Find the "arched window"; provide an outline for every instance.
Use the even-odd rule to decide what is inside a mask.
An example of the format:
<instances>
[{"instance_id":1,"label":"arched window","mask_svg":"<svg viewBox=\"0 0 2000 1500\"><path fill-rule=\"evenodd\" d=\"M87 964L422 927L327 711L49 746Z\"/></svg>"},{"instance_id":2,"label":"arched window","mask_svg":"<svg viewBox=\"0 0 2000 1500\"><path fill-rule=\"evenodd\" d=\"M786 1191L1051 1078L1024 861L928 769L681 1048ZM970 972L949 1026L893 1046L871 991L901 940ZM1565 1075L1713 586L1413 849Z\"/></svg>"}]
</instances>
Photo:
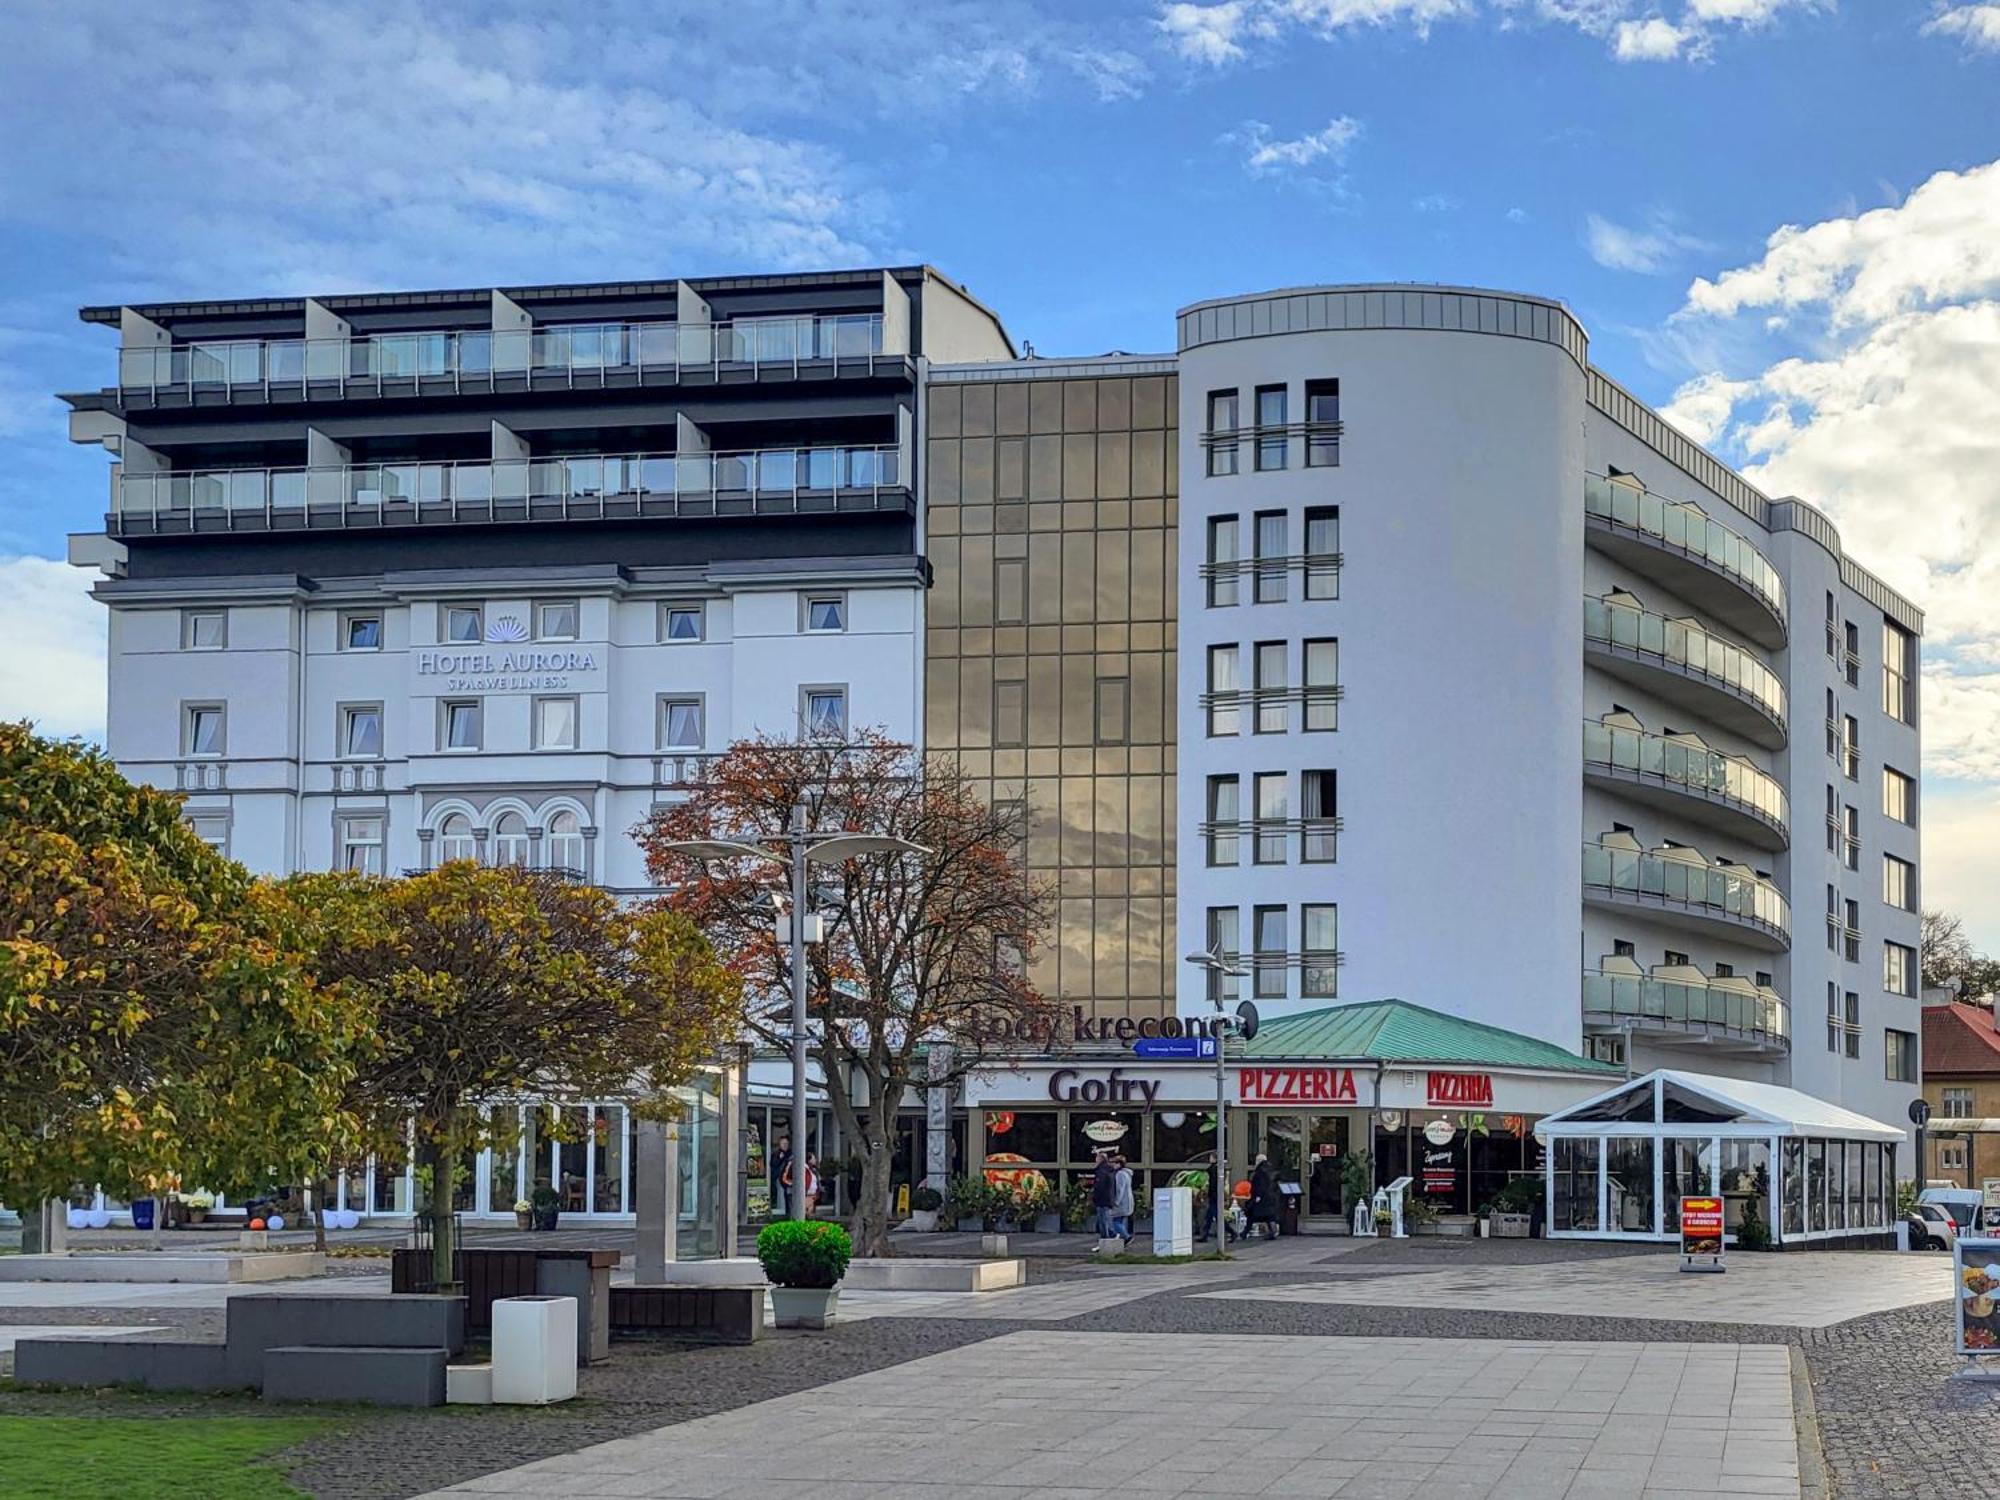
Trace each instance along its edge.
<instances>
[{"instance_id":1,"label":"arched window","mask_svg":"<svg viewBox=\"0 0 2000 1500\"><path fill-rule=\"evenodd\" d=\"M558 810L547 819L546 830L547 864L552 868L574 872L581 878L587 878L588 871L580 821L576 813L568 810Z\"/></svg>"},{"instance_id":2,"label":"arched window","mask_svg":"<svg viewBox=\"0 0 2000 1500\"><path fill-rule=\"evenodd\" d=\"M493 822L491 863L497 866L512 865L526 867L531 864L531 849L525 820L518 812L505 812Z\"/></svg>"},{"instance_id":3,"label":"arched window","mask_svg":"<svg viewBox=\"0 0 2000 1500\"><path fill-rule=\"evenodd\" d=\"M476 848L470 819L462 813L452 813L443 820L438 829L438 860L440 864L457 860L471 860L476 858Z\"/></svg>"}]
</instances>

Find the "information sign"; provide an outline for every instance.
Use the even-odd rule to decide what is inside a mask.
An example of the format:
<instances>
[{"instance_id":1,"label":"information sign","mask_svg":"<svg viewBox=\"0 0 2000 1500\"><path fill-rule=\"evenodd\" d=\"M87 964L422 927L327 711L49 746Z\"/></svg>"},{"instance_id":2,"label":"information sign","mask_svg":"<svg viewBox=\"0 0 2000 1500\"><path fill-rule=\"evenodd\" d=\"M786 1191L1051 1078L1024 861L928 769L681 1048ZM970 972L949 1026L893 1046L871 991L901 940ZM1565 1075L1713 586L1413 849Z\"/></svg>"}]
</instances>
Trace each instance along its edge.
<instances>
[{"instance_id":1,"label":"information sign","mask_svg":"<svg viewBox=\"0 0 2000 1500\"><path fill-rule=\"evenodd\" d=\"M1719 1271L1723 1269L1722 1259L1724 1246L1724 1204L1718 1196L1680 1197L1679 1206L1682 1270ZM1709 1264L1698 1264L1699 1258L1708 1258Z\"/></svg>"},{"instance_id":2,"label":"information sign","mask_svg":"<svg viewBox=\"0 0 2000 1500\"><path fill-rule=\"evenodd\" d=\"M1169 1038L1139 1038L1130 1045L1133 1053L1137 1058L1155 1060L1213 1060L1216 1055L1216 1040L1208 1036Z\"/></svg>"},{"instance_id":3,"label":"information sign","mask_svg":"<svg viewBox=\"0 0 2000 1500\"><path fill-rule=\"evenodd\" d=\"M1968 1356L2000 1356L2000 1238L1980 1237L1961 1237L1955 1242L1954 1278L1956 1352Z\"/></svg>"}]
</instances>

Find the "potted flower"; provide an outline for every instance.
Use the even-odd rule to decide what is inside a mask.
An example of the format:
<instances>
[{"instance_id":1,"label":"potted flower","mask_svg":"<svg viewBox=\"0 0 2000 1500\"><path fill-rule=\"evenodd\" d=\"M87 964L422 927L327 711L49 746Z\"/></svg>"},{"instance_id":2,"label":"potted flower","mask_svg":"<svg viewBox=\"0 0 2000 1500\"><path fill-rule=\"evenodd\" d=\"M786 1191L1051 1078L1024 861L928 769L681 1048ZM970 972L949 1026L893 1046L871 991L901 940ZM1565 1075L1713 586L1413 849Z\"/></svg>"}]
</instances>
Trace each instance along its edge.
<instances>
[{"instance_id":1,"label":"potted flower","mask_svg":"<svg viewBox=\"0 0 2000 1500\"><path fill-rule=\"evenodd\" d=\"M197 1191L193 1193L182 1195L180 1200L186 1209L188 1223L199 1224L204 1222L208 1213L214 1206L215 1200L213 1194L206 1191Z\"/></svg>"},{"instance_id":2,"label":"potted flower","mask_svg":"<svg viewBox=\"0 0 2000 1500\"><path fill-rule=\"evenodd\" d=\"M1393 1226L1393 1217L1391 1211L1386 1205L1375 1210L1373 1215L1377 1238L1391 1238Z\"/></svg>"},{"instance_id":3,"label":"potted flower","mask_svg":"<svg viewBox=\"0 0 2000 1500\"><path fill-rule=\"evenodd\" d=\"M1424 1197L1407 1197L1404 1204L1404 1216L1409 1232L1415 1235L1436 1235L1439 1231L1438 1225L1440 1214L1436 1206Z\"/></svg>"},{"instance_id":4,"label":"potted flower","mask_svg":"<svg viewBox=\"0 0 2000 1500\"><path fill-rule=\"evenodd\" d=\"M939 1211L945 1204L944 1196L932 1187L923 1184L912 1191L910 1221L912 1229L917 1232L935 1232L938 1227Z\"/></svg>"},{"instance_id":5,"label":"potted flower","mask_svg":"<svg viewBox=\"0 0 2000 1500\"><path fill-rule=\"evenodd\" d=\"M1531 1236L1534 1210L1541 1200L1543 1184L1541 1177L1517 1176L1508 1181L1494 1197L1491 1211L1492 1235L1497 1238L1526 1238Z\"/></svg>"},{"instance_id":6,"label":"potted flower","mask_svg":"<svg viewBox=\"0 0 2000 1500\"><path fill-rule=\"evenodd\" d=\"M982 1183L978 1195L978 1219L982 1231L981 1254L988 1256L1005 1256L1008 1252L1006 1228L1014 1208L1013 1190L998 1185Z\"/></svg>"},{"instance_id":7,"label":"potted flower","mask_svg":"<svg viewBox=\"0 0 2000 1500\"><path fill-rule=\"evenodd\" d=\"M981 1229L987 1186L982 1177L958 1176L949 1181L945 1196L944 1221L959 1231L976 1231Z\"/></svg>"},{"instance_id":8,"label":"potted flower","mask_svg":"<svg viewBox=\"0 0 2000 1500\"><path fill-rule=\"evenodd\" d=\"M1061 1219L1062 1228L1067 1232L1082 1232L1091 1228L1094 1215L1091 1179L1086 1175L1079 1174L1071 1182L1062 1200Z\"/></svg>"},{"instance_id":9,"label":"potted flower","mask_svg":"<svg viewBox=\"0 0 2000 1500\"><path fill-rule=\"evenodd\" d=\"M551 1231L557 1228L560 1210L560 1200L554 1189L547 1184L538 1184L531 1195L531 1215L532 1227L538 1230Z\"/></svg>"},{"instance_id":10,"label":"potted flower","mask_svg":"<svg viewBox=\"0 0 2000 1500\"><path fill-rule=\"evenodd\" d=\"M529 1199L517 1199L514 1205L514 1212L517 1229L525 1231L534 1228L533 1206Z\"/></svg>"},{"instance_id":11,"label":"potted flower","mask_svg":"<svg viewBox=\"0 0 2000 1500\"><path fill-rule=\"evenodd\" d=\"M833 1222L782 1220L766 1226L758 1235L757 1256L772 1287L773 1322L777 1328L825 1329L835 1316L839 1283L848 1268L853 1248L846 1230Z\"/></svg>"},{"instance_id":12,"label":"potted flower","mask_svg":"<svg viewBox=\"0 0 2000 1500\"><path fill-rule=\"evenodd\" d=\"M1013 1191L1010 1211L1014 1227L1022 1233L1036 1232L1040 1226L1040 1221L1051 1195L1048 1184L1037 1174L1026 1177Z\"/></svg>"}]
</instances>

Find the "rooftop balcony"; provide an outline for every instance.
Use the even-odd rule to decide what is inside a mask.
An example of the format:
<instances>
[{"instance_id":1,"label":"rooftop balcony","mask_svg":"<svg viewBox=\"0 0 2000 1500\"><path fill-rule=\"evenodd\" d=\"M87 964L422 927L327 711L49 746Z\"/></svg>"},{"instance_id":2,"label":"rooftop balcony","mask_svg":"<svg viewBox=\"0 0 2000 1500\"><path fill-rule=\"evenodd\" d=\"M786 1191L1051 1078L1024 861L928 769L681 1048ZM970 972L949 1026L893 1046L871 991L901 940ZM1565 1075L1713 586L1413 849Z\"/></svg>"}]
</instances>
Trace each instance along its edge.
<instances>
[{"instance_id":1,"label":"rooftop balcony","mask_svg":"<svg viewBox=\"0 0 2000 1500\"><path fill-rule=\"evenodd\" d=\"M1584 780L1629 800L1674 812L1706 827L1763 848L1781 850L1788 847L1788 799L1781 783L1749 761L1714 750L1695 734L1651 734L1630 714L1614 713L1583 725Z\"/></svg>"},{"instance_id":2,"label":"rooftop balcony","mask_svg":"<svg viewBox=\"0 0 2000 1500\"><path fill-rule=\"evenodd\" d=\"M1773 882L1740 865L1710 862L1697 850L1678 845L1645 851L1627 834L1605 834L1600 841L1583 845L1583 894L1586 904L1612 909L1639 910L1718 938L1769 951L1785 951L1791 946L1788 902Z\"/></svg>"},{"instance_id":3,"label":"rooftop balcony","mask_svg":"<svg viewBox=\"0 0 2000 1500\"><path fill-rule=\"evenodd\" d=\"M1586 536L1591 546L1655 581L1761 646L1776 650L1787 645L1786 596L1779 573L1748 539L1709 517L1702 509L1649 492L1628 475L1613 479L1590 474L1585 481Z\"/></svg>"},{"instance_id":4,"label":"rooftop balcony","mask_svg":"<svg viewBox=\"0 0 2000 1500\"><path fill-rule=\"evenodd\" d=\"M902 456L894 446L768 449L726 453L597 455L487 461L402 463L313 468L170 471L117 476L108 528L113 535L539 521L665 519L912 510L913 500Z\"/></svg>"},{"instance_id":5,"label":"rooftop balcony","mask_svg":"<svg viewBox=\"0 0 2000 1500\"><path fill-rule=\"evenodd\" d=\"M884 320L879 313L749 319L715 323L613 323L524 329L409 332L337 338L216 341L124 349L120 354L119 391L126 404L189 405L240 401L529 390L870 374L880 361L902 367L908 355L884 352Z\"/></svg>"},{"instance_id":6,"label":"rooftop balcony","mask_svg":"<svg viewBox=\"0 0 2000 1500\"><path fill-rule=\"evenodd\" d=\"M1636 1032L1662 1043L1681 1042L1714 1052L1742 1056L1774 1057L1791 1051L1789 1004L1774 990L1740 977L1710 977L1694 966L1664 967L1647 976L1630 959L1606 958L1600 971L1583 972L1582 1002L1586 1029Z\"/></svg>"},{"instance_id":7,"label":"rooftop balcony","mask_svg":"<svg viewBox=\"0 0 2000 1500\"><path fill-rule=\"evenodd\" d=\"M1612 676L1629 682L1768 749L1783 749L1787 742L1785 689L1777 674L1749 650L1712 633L1695 620L1670 618L1647 610L1630 594L1616 589L1603 597L1587 596L1584 601L1585 658Z\"/></svg>"}]
</instances>

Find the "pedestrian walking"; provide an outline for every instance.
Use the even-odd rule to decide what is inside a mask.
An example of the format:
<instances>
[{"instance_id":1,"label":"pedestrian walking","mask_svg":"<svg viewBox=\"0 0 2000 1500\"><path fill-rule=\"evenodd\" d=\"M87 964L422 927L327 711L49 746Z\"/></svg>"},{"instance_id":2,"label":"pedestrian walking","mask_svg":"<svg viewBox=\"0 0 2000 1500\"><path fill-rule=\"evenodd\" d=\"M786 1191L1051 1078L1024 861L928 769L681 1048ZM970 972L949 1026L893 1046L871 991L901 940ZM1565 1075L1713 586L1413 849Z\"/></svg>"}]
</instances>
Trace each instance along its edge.
<instances>
[{"instance_id":1,"label":"pedestrian walking","mask_svg":"<svg viewBox=\"0 0 2000 1500\"><path fill-rule=\"evenodd\" d=\"M789 1193L790 1169L792 1157L790 1138L788 1134L781 1134L777 1139L771 1159L771 1196L773 1217L783 1218L789 1216Z\"/></svg>"},{"instance_id":2,"label":"pedestrian walking","mask_svg":"<svg viewBox=\"0 0 2000 1500\"><path fill-rule=\"evenodd\" d=\"M1125 1158L1120 1154L1114 1158L1114 1200L1113 1209L1114 1231L1122 1241L1123 1247L1128 1252L1133 1238L1132 1222L1135 1211L1135 1198L1132 1173Z\"/></svg>"},{"instance_id":3,"label":"pedestrian walking","mask_svg":"<svg viewBox=\"0 0 2000 1500\"><path fill-rule=\"evenodd\" d=\"M1113 1210L1116 1199L1116 1168L1108 1148L1100 1148L1094 1153L1095 1161L1092 1180L1092 1207L1097 1240L1093 1253L1102 1252L1114 1237Z\"/></svg>"},{"instance_id":4,"label":"pedestrian walking","mask_svg":"<svg viewBox=\"0 0 2000 1500\"><path fill-rule=\"evenodd\" d=\"M1278 1231L1278 1198L1274 1172L1266 1155L1260 1153L1255 1158L1250 1180L1251 1192L1248 1214L1252 1234L1262 1238L1276 1238Z\"/></svg>"}]
</instances>

